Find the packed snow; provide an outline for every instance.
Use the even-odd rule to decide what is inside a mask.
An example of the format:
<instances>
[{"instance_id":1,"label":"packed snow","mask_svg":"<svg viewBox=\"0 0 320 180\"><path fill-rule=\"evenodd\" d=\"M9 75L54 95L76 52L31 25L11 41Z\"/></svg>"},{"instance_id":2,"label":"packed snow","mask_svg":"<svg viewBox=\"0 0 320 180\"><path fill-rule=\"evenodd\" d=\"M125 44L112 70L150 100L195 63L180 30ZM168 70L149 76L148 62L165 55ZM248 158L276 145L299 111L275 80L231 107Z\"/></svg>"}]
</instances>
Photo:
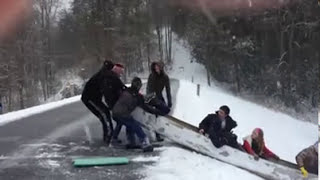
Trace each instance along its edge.
<instances>
[{"instance_id":1,"label":"packed snow","mask_svg":"<svg viewBox=\"0 0 320 180\"><path fill-rule=\"evenodd\" d=\"M21 110L8 113L1 115L0 116L0 126L2 126L8 123L18 120L37 114L57 108L62 106L76 102L80 100L80 96L75 96L71 98L64 99L60 101L53 102L29 108Z\"/></svg>"},{"instance_id":2,"label":"packed snow","mask_svg":"<svg viewBox=\"0 0 320 180\"><path fill-rule=\"evenodd\" d=\"M136 162L157 162L161 159L160 158L159 156L148 156L150 157L143 156L139 156L137 157L136 157L132 159L131 160L131 161Z\"/></svg>"},{"instance_id":3,"label":"packed snow","mask_svg":"<svg viewBox=\"0 0 320 180\"><path fill-rule=\"evenodd\" d=\"M153 166L149 166L142 171L146 175L146 179L155 180L179 180L212 179L227 180L236 179L257 180L262 179L258 177L238 168L232 166L199 154L182 149L174 147L168 147L161 153L161 157L157 163Z\"/></svg>"}]
</instances>

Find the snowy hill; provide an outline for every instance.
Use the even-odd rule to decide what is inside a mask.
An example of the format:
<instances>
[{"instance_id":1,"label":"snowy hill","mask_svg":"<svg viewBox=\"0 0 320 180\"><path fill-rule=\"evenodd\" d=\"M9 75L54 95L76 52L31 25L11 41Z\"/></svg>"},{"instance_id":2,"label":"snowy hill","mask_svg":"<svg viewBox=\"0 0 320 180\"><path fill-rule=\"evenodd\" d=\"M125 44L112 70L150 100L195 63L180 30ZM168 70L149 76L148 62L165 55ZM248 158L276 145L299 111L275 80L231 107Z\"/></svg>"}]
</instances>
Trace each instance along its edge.
<instances>
[{"instance_id":1,"label":"snowy hill","mask_svg":"<svg viewBox=\"0 0 320 180\"><path fill-rule=\"evenodd\" d=\"M175 107L172 115L189 123L197 126L206 115L215 111L222 105L228 105L231 109L231 115L238 123L238 127L234 130L238 137L238 141L242 143L242 138L251 133L254 128L259 127L264 130L266 143L268 147L282 158L295 163L295 157L297 153L306 147L314 143L318 138L317 126L308 122L303 122L281 113L270 110L264 107L244 100L224 92L213 84L210 88L207 85L206 71L203 65L191 61L191 57L187 48L183 46L183 42L175 39L173 46L173 61L172 68L169 72L169 77L180 79L180 86L177 94ZM260 178L237 168L222 163L204 156L181 149L175 148L164 148L159 161L154 166L150 166L143 172L147 175L146 179L204 179L260 179ZM200 95L197 97L197 84L200 84Z\"/></svg>"}]
</instances>

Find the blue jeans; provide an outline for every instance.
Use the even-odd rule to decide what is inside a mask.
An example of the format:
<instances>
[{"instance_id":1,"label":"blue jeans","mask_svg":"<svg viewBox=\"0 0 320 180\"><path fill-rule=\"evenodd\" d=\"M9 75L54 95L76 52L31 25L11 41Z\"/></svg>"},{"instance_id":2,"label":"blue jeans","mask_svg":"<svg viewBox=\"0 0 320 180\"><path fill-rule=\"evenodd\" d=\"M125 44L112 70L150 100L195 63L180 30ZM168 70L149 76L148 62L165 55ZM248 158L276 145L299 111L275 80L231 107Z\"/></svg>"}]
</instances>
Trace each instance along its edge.
<instances>
[{"instance_id":1,"label":"blue jeans","mask_svg":"<svg viewBox=\"0 0 320 180\"><path fill-rule=\"evenodd\" d=\"M129 117L114 117L114 118L117 122L119 125L124 125L126 128L127 136L130 144L131 143L135 143L135 134L137 135L141 142L146 138L146 135L143 130L139 122L138 122L131 116Z\"/></svg>"}]
</instances>

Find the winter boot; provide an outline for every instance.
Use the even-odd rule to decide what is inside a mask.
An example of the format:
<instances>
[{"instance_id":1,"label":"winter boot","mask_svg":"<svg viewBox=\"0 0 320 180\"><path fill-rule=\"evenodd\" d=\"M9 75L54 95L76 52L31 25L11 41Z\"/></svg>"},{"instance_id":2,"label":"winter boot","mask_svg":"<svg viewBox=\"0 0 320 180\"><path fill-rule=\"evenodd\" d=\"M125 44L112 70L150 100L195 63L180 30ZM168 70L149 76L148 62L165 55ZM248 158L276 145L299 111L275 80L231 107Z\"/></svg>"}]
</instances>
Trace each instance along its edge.
<instances>
[{"instance_id":1,"label":"winter boot","mask_svg":"<svg viewBox=\"0 0 320 180\"><path fill-rule=\"evenodd\" d=\"M159 142L165 141L164 140L161 136L160 134L156 133L156 140Z\"/></svg>"},{"instance_id":2,"label":"winter boot","mask_svg":"<svg viewBox=\"0 0 320 180\"><path fill-rule=\"evenodd\" d=\"M142 147L140 145L134 144L128 143L130 144L126 144L125 148L128 149L139 149Z\"/></svg>"},{"instance_id":3,"label":"winter boot","mask_svg":"<svg viewBox=\"0 0 320 180\"><path fill-rule=\"evenodd\" d=\"M111 143L111 136L103 136L103 141L108 147Z\"/></svg>"},{"instance_id":4,"label":"winter boot","mask_svg":"<svg viewBox=\"0 0 320 180\"><path fill-rule=\"evenodd\" d=\"M142 146L141 147L144 153L145 152L153 152L153 147L148 138L146 136L142 142Z\"/></svg>"},{"instance_id":5,"label":"winter boot","mask_svg":"<svg viewBox=\"0 0 320 180\"><path fill-rule=\"evenodd\" d=\"M122 144L122 141L120 139L116 138L112 138L111 143L112 146L117 146Z\"/></svg>"},{"instance_id":6,"label":"winter boot","mask_svg":"<svg viewBox=\"0 0 320 180\"><path fill-rule=\"evenodd\" d=\"M127 136L127 140L128 144L125 145L126 149L137 149L142 147L138 145L137 146L136 139L136 138L134 134L129 131L128 130L126 134Z\"/></svg>"}]
</instances>

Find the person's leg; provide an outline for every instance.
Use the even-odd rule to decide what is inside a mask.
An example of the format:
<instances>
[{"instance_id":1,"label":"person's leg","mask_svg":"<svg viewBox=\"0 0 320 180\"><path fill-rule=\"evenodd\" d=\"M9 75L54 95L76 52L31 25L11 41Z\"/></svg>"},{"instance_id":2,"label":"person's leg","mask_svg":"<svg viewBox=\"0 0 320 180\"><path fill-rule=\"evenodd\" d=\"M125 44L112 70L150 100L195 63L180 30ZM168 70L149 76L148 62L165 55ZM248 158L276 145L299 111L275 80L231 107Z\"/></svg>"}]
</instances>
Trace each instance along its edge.
<instances>
[{"instance_id":1,"label":"person's leg","mask_svg":"<svg viewBox=\"0 0 320 180\"><path fill-rule=\"evenodd\" d=\"M219 148L223 146L224 144L224 143L221 137L217 134L213 132L210 132L209 135L209 137L211 141L216 148Z\"/></svg>"},{"instance_id":2,"label":"person's leg","mask_svg":"<svg viewBox=\"0 0 320 180\"><path fill-rule=\"evenodd\" d=\"M101 118L101 115L97 109L92 106L89 102L89 99L88 101L84 100L82 100L84 105L99 119Z\"/></svg>"},{"instance_id":3,"label":"person's leg","mask_svg":"<svg viewBox=\"0 0 320 180\"><path fill-rule=\"evenodd\" d=\"M127 126L126 129L126 133L128 144L126 145L131 147L136 146L136 143L134 131L133 132L132 128Z\"/></svg>"},{"instance_id":4,"label":"person's leg","mask_svg":"<svg viewBox=\"0 0 320 180\"><path fill-rule=\"evenodd\" d=\"M115 129L114 130L113 137L113 139L112 137L113 141L116 141L117 143L121 143L121 140L118 139L118 137L120 133L122 127L122 123L121 123L118 121L115 122L117 123Z\"/></svg>"},{"instance_id":5,"label":"person's leg","mask_svg":"<svg viewBox=\"0 0 320 180\"><path fill-rule=\"evenodd\" d=\"M241 145L239 145L239 143L237 141L237 136L234 134L230 132L224 134L224 138L227 140L227 144L226 145L230 146L239 150L243 151L243 149Z\"/></svg>"},{"instance_id":6,"label":"person's leg","mask_svg":"<svg viewBox=\"0 0 320 180\"><path fill-rule=\"evenodd\" d=\"M118 123L125 126L126 127L126 131L127 141L128 142L126 146L127 149L134 149L139 148L141 147L136 144L135 135L135 131L134 131L132 122L131 118L118 117L114 117L114 118L117 122Z\"/></svg>"},{"instance_id":7,"label":"person's leg","mask_svg":"<svg viewBox=\"0 0 320 180\"><path fill-rule=\"evenodd\" d=\"M144 132L139 122L137 121L132 117L130 117L130 122L132 126L131 126L133 130L140 140L141 144L141 148L142 148L144 152L151 152L153 151L153 147L150 143L149 139Z\"/></svg>"},{"instance_id":8,"label":"person's leg","mask_svg":"<svg viewBox=\"0 0 320 180\"><path fill-rule=\"evenodd\" d=\"M103 130L103 138L106 143L109 144L111 140L111 137L113 133L113 125L111 121L110 111L107 106L105 106L102 102L96 101L95 102L90 100L89 99L89 104L92 108L93 109L97 112L98 112L100 118L99 118L102 124Z\"/></svg>"},{"instance_id":9,"label":"person's leg","mask_svg":"<svg viewBox=\"0 0 320 180\"><path fill-rule=\"evenodd\" d=\"M168 114L170 112L170 108L164 103L166 102L160 101L159 100L159 104L158 102L155 107L159 110L165 114Z\"/></svg>"},{"instance_id":10,"label":"person's leg","mask_svg":"<svg viewBox=\"0 0 320 180\"><path fill-rule=\"evenodd\" d=\"M155 108L166 114L168 114L170 112L170 108L166 105L164 100L163 97L157 97L153 100L152 104ZM161 135L155 132L156 138L157 141L160 142L164 140L161 136Z\"/></svg>"},{"instance_id":11,"label":"person's leg","mask_svg":"<svg viewBox=\"0 0 320 180\"><path fill-rule=\"evenodd\" d=\"M144 139L145 139L146 135L143 130L140 124L132 117L129 117L125 120L127 120L127 124L133 131L138 137L141 141Z\"/></svg>"}]
</instances>

